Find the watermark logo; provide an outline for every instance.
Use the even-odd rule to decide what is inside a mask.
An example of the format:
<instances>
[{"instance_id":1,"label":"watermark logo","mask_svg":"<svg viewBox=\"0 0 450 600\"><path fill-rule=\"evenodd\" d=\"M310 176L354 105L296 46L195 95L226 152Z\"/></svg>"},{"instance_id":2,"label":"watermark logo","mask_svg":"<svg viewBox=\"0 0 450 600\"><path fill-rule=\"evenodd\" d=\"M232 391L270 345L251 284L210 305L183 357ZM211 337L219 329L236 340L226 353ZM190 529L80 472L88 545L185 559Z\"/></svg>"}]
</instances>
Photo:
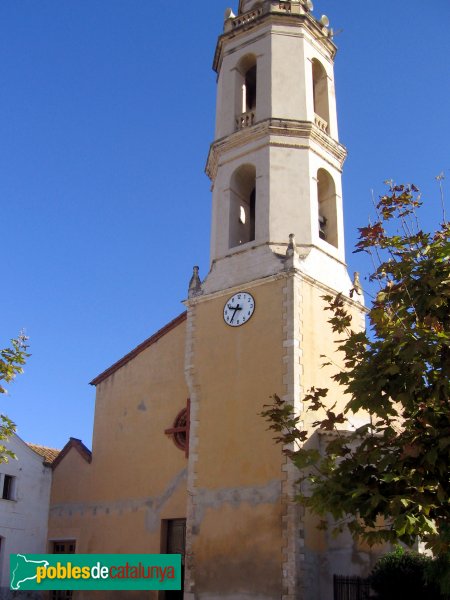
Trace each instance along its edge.
<instances>
[{"instance_id":1,"label":"watermark logo","mask_svg":"<svg viewBox=\"0 0 450 600\"><path fill-rule=\"evenodd\" d=\"M10 554L10 585L12 590L153 590L181 590L181 555L176 554L23 554Z\"/></svg>"}]
</instances>

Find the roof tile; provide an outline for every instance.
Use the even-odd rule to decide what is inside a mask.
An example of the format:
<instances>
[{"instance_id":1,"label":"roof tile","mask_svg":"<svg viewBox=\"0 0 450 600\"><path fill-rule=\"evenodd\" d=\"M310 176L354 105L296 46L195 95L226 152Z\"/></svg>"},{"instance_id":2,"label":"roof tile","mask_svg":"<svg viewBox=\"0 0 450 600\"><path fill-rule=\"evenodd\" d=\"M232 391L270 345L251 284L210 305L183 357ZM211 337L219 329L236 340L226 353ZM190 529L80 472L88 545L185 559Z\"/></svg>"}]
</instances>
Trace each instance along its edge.
<instances>
[{"instance_id":1,"label":"roof tile","mask_svg":"<svg viewBox=\"0 0 450 600\"><path fill-rule=\"evenodd\" d=\"M51 465L55 460L59 456L60 450L47 447L40 445L30 443L26 443L28 447L29 447L35 452L40 455L45 459L45 463Z\"/></svg>"}]
</instances>

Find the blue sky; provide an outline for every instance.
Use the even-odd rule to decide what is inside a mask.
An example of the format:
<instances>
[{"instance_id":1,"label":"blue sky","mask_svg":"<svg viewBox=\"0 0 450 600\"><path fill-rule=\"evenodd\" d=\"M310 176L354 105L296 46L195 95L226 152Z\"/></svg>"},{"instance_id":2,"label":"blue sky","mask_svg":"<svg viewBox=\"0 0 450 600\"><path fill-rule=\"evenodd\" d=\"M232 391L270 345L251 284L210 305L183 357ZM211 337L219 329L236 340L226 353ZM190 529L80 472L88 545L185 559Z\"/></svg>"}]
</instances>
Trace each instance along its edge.
<instances>
[{"instance_id":1,"label":"blue sky","mask_svg":"<svg viewBox=\"0 0 450 600\"><path fill-rule=\"evenodd\" d=\"M19 434L26 440L61 448L72 435L91 445L95 392L89 381L180 312L194 264L198 264L203 277L209 268L210 184L203 170L214 127L215 75L211 68L217 35L221 32L226 2L157 3L144 0L2 0L0 7L0 172L2 286L0 320L0 346L4 346L24 327L29 335L32 355L24 373L1 399L0 409L17 421ZM364 256L351 254L358 226L364 226L371 211L371 192L382 194L384 179L417 183L427 199L422 226L431 227L439 218L439 196L435 176L444 170L448 201L450 182L450 1L434 0L425 10L423 0L398 0L388 3L353 0L315 0L315 15L327 14L337 34L336 82L340 139L350 150L343 178L348 270L366 272L371 267Z\"/></svg>"}]
</instances>

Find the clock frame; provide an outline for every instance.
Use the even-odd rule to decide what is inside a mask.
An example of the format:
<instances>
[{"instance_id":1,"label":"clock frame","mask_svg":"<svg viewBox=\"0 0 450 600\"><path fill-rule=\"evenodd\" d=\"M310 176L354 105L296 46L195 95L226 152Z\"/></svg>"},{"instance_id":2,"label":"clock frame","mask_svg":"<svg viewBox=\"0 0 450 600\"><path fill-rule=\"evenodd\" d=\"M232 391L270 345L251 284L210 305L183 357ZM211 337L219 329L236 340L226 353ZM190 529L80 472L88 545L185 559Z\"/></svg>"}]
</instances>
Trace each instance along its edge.
<instances>
[{"instance_id":1,"label":"clock frame","mask_svg":"<svg viewBox=\"0 0 450 600\"><path fill-rule=\"evenodd\" d=\"M249 292L239 291L229 298L225 303L223 311L223 317L226 324L232 327L238 327L244 325L253 315L255 308L255 302L253 297Z\"/></svg>"}]
</instances>

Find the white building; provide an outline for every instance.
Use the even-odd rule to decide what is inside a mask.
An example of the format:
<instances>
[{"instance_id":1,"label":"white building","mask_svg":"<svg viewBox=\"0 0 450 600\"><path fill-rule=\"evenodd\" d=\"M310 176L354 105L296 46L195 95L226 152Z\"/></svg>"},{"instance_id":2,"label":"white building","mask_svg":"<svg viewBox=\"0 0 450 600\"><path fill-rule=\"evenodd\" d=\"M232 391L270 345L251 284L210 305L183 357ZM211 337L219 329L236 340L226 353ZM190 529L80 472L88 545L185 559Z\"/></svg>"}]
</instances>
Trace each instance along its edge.
<instances>
[{"instance_id":1,"label":"white building","mask_svg":"<svg viewBox=\"0 0 450 600\"><path fill-rule=\"evenodd\" d=\"M52 473L51 464L58 455L60 451L25 443L19 436L15 435L5 445L18 457L0 465L0 596L1 600L14 597L9 589L10 585L9 568L9 555L16 553L45 553L47 549L47 537L48 513ZM32 593L21 592L21 598L33 597Z\"/></svg>"}]
</instances>

